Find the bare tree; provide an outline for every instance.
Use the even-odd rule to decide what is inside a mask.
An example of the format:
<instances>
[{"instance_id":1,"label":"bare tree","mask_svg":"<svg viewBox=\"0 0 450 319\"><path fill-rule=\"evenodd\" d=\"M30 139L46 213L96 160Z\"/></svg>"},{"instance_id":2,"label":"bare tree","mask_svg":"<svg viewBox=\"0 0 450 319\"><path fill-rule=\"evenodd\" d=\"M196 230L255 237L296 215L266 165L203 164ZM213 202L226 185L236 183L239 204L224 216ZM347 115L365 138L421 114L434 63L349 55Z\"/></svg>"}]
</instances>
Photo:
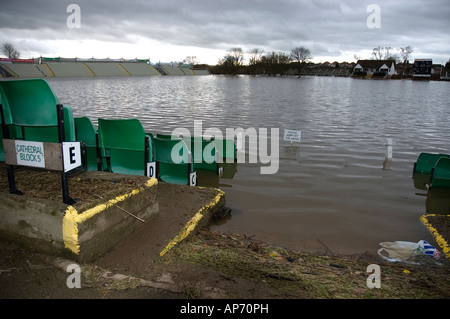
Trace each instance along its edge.
<instances>
[{"instance_id":1,"label":"bare tree","mask_svg":"<svg viewBox=\"0 0 450 319\"><path fill-rule=\"evenodd\" d=\"M264 50L256 48L249 51L248 52L249 56L250 54L249 61L249 65L255 65L260 62L262 54L264 53Z\"/></svg>"},{"instance_id":2,"label":"bare tree","mask_svg":"<svg viewBox=\"0 0 450 319\"><path fill-rule=\"evenodd\" d=\"M256 48L249 51L248 50L249 58L249 66L252 71L255 76L257 72L257 67L261 62L261 58L264 52L264 50Z\"/></svg>"},{"instance_id":3,"label":"bare tree","mask_svg":"<svg viewBox=\"0 0 450 319\"><path fill-rule=\"evenodd\" d=\"M297 47L291 50L290 57L298 63L299 67L298 66L299 77L301 77L301 70L304 65L310 60L312 59L311 51L305 47L301 46L302 47Z\"/></svg>"},{"instance_id":4,"label":"bare tree","mask_svg":"<svg viewBox=\"0 0 450 319\"><path fill-rule=\"evenodd\" d=\"M373 58L376 60L382 60L383 58L383 52L382 52L384 48L380 46L378 47L373 49L372 54Z\"/></svg>"},{"instance_id":5,"label":"bare tree","mask_svg":"<svg viewBox=\"0 0 450 319\"><path fill-rule=\"evenodd\" d=\"M218 65L222 71L222 72L235 75L240 67L243 65L244 55L242 48L232 48L228 50L227 49L227 54L225 55L223 59L218 62Z\"/></svg>"},{"instance_id":6,"label":"bare tree","mask_svg":"<svg viewBox=\"0 0 450 319\"><path fill-rule=\"evenodd\" d=\"M400 54L403 60L403 63L409 63L409 60L411 55L413 51L413 47L411 46L408 46L400 48Z\"/></svg>"},{"instance_id":7,"label":"bare tree","mask_svg":"<svg viewBox=\"0 0 450 319\"><path fill-rule=\"evenodd\" d=\"M7 58L12 59L18 59L20 56L20 52L17 50L15 48L12 43L6 42L2 45L1 51Z\"/></svg>"},{"instance_id":8,"label":"bare tree","mask_svg":"<svg viewBox=\"0 0 450 319\"><path fill-rule=\"evenodd\" d=\"M243 49L238 47L239 48L232 48L228 50L227 56L229 56L233 62L234 65L237 66L242 66L244 58L244 54Z\"/></svg>"},{"instance_id":9,"label":"bare tree","mask_svg":"<svg viewBox=\"0 0 450 319\"><path fill-rule=\"evenodd\" d=\"M183 63L188 64L192 66L199 64L199 61L196 56L192 56L190 55L186 57L187 58L183 60Z\"/></svg>"}]
</instances>

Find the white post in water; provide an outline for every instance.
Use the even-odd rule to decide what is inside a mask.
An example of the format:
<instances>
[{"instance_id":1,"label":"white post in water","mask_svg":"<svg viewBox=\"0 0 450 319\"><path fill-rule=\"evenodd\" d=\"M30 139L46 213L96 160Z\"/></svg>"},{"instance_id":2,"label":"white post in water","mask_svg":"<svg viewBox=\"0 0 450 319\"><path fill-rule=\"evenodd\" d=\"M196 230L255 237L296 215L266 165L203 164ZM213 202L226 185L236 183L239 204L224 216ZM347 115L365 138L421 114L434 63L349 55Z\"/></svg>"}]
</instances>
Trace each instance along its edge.
<instances>
[{"instance_id":1,"label":"white post in water","mask_svg":"<svg viewBox=\"0 0 450 319\"><path fill-rule=\"evenodd\" d=\"M385 149L385 155L386 159L392 160L392 152L393 142L391 138L387 138L386 140Z\"/></svg>"},{"instance_id":2,"label":"white post in water","mask_svg":"<svg viewBox=\"0 0 450 319\"><path fill-rule=\"evenodd\" d=\"M383 169L385 170L389 170L392 159L392 155L393 141L391 138L387 138L386 140L385 149L385 160L383 164Z\"/></svg>"}]
</instances>

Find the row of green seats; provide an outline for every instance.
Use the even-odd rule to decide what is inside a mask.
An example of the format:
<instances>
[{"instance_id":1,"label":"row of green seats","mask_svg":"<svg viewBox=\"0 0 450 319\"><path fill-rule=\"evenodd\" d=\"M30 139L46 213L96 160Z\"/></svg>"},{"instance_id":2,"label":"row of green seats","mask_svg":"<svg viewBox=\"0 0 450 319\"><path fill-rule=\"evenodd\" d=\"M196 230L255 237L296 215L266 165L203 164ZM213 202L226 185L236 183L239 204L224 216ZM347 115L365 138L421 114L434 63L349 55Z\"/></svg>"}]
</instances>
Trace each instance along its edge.
<instances>
[{"instance_id":1,"label":"row of green seats","mask_svg":"<svg viewBox=\"0 0 450 319\"><path fill-rule=\"evenodd\" d=\"M211 136L207 137L175 136L163 134L157 134L155 138L163 140L183 140L191 154L192 158L193 158L192 163L194 170L199 170L215 172L222 178L232 179L236 171L237 151L235 142L233 140L221 139L217 139Z\"/></svg>"},{"instance_id":2,"label":"row of green seats","mask_svg":"<svg viewBox=\"0 0 450 319\"><path fill-rule=\"evenodd\" d=\"M233 141L222 141L219 147L219 140L207 141L202 138L181 139L160 135L154 136L150 133L145 132L142 125L138 119L98 119L98 129L95 128L91 120L86 117L74 118L71 106L61 106L64 119L64 136L63 141L78 141L83 142L83 164L86 170L108 171L122 174L155 176L166 182L181 184L195 184L195 171L200 170L208 170L220 174L223 169L223 162L226 157L232 157L232 164L236 159L236 149ZM58 118L56 110L59 101L49 85L44 79L28 79L24 80L16 80L0 81L0 102L2 106L4 124L0 133L0 160L5 161L2 139L5 131L9 138L33 141L58 143L60 140L58 128ZM194 160L201 157L200 163Z\"/></svg>"},{"instance_id":3,"label":"row of green seats","mask_svg":"<svg viewBox=\"0 0 450 319\"><path fill-rule=\"evenodd\" d=\"M98 129L96 130L91 120L86 117L78 117L75 121L77 140L84 142L86 149L85 165L87 170L97 170L132 175L145 175L155 177L165 182L177 184L196 185L196 171L201 170L213 171L219 175L223 168L218 165L222 161L218 156L225 156L224 147L219 153L213 140L207 141L199 137L198 141L201 148L201 161L193 161L199 155L193 154L195 147L195 139L181 139L167 135L146 133L139 119L98 119ZM230 147L233 158L231 162L235 163L235 150L234 141L221 143Z\"/></svg>"}]
</instances>

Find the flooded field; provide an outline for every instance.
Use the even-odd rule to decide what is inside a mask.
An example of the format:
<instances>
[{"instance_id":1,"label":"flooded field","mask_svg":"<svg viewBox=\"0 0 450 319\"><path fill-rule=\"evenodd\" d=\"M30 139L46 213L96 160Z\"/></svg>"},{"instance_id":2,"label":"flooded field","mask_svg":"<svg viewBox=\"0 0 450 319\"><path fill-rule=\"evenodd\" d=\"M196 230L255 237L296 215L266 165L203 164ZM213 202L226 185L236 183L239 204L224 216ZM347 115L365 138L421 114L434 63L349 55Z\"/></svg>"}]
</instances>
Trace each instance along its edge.
<instances>
[{"instance_id":1,"label":"flooded field","mask_svg":"<svg viewBox=\"0 0 450 319\"><path fill-rule=\"evenodd\" d=\"M212 227L227 233L240 233L287 248L323 252L326 248L336 254L375 253L380 242L400 240L417 242L422 239L435 243L418 218L438 201L438 205L448 205L449 196L440 194L437 199L427 198L427 190L415 187L412 177L413 164L421 152L450 153L450 105L448 101L449 82L373 81L326 77L282 78L205 76L188 77L156 77L48 79L62 104L71 105L75 116L89 116L96 125L97 118L139 118L148 132L159 133L170 133L176 128L186 128L194 133L194 120L202 121L203 130L214 127L225 132L227 128L279 129L279 167L275 174L260 174L260 168L269 164L259 163L239 163L237 174L231 179L221 179L220 188L226 192L227 205L232 209L231 217ZM284 129L301 130L301 141L291 143L283 140ZM393 140L392 160L385 163L385 145L388 138Z\"/></svg>"}]
</instances>

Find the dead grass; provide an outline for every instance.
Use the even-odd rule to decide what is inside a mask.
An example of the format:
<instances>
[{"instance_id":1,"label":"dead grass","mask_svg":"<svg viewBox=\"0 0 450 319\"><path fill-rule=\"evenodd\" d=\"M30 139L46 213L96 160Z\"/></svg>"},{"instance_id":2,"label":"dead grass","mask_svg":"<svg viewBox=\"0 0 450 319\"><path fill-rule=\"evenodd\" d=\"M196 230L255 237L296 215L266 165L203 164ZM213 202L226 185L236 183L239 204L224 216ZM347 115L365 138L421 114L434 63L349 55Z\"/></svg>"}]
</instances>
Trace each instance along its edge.
<instances>
[{"instance_id":1,"label":"dead grass","mask_svg":"<svg viewBox=\"0 0 450 319\"><path fill-rule=\"evenodd\" d=\"M445 260L439 265L431 262L424 266L417 266L405 264L388 264L376 256L342 257L313 255L284 249L279 247L271 247L263 243L250 240L244 236L237 235L231 236L202 230L199 235L180 245L174 250L172 260L182 261L218 271L223 276L230 279L237 278L243 278L262 283L272 289L274 297L316 299L321 298L332 299L382 299L386 298L403 299L418 299L450 298L449 267ZM367 284L367 279L371 273L367 273L367 266L373 263L380 265L381 269L381 288L368 289Z\"/></svg>"},{"instance_id":2,"label":"dead grass","mask_svg":"<svg viewBox=\"0 0 450 319\"><path fill-rule=\"evenodd\" d=\"M108 177L113 175L107 173L103 174L96 172L91 172L88 178L88 174L82 173L69 177L69 196L78 201L73 206L79 211L83 211L105 202L105 198L113 198L130 192L136 189L143 187L148 178L137 176L128 177L124 175L114 175L114 178ZM58 172L22 167L15 171L15 175L16 187L27 196L49 200L58 202L62 202L62 197L61 174ZM0 163L0 192L9 193L8 180L4 163Z\"/></svg>"}]
</instances>

